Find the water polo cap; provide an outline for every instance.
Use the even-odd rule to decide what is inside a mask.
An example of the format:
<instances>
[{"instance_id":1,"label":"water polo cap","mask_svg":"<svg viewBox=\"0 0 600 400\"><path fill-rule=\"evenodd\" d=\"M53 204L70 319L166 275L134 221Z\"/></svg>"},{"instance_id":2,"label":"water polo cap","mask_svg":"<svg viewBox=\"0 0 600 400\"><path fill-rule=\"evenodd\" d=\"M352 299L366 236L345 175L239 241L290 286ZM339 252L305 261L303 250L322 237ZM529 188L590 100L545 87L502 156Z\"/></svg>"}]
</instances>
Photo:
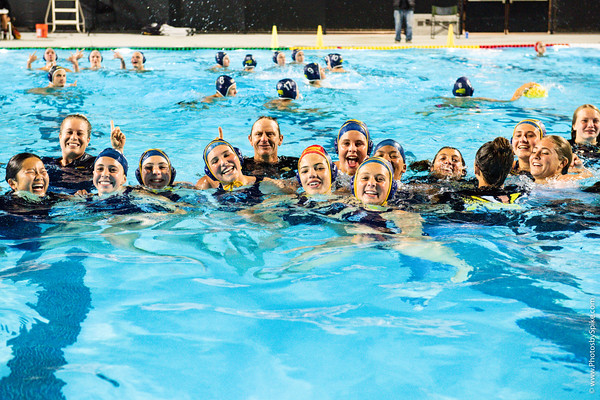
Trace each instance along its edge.
<instances>
[{"instance_id":1,"label":"water polo cap","mask_svg":"<svg viewBox=\"0 0 600 400\"><path fill-rule=\"evenodd\" d=\"M391 146L396 148L399 152L404 162L406 162L404 149L403 148L399 143L392 139L387 139L378 143L374 148L373 152L376 153L378 149L379 149L385 146Z\"/></svg>"},{"instance_id":2,"label":"water polo cap","mask_svg":"<svg viewBox=\"0 0 600 400\"><path fill-rule=\"evenodd\" d=\"M279 51L274 51L273 55L273 59L272 57L274 63L277 64L278 64L277 58L278 58L279 53L282 53Z\"/></svg>"},{"instance_id":3,"label":"water polo cap","mask_svg":"<svg viewBox=\"0 0 600 400\"><path fill-rule=\"evenodd\" d=\"M128 163L124 155L118 151L112 148L106 148L97 156L94 162L94 166L96 164L101 157L107 157L112 158L115 160L120 164L121 164L124 170L124 174L126 177L128 170Z\"/></svg>"},{"instance_id":4,"label":"water polo cap","mask_svg":"<svg viewBox=\"0 0 600 400\"><path fill-rule=\"evenodd\" d=\"M344 134L349 131L354 130L359 132L363 134L366 138L368 147L367 150L367 155L370 155L373 148L373 143L370 137L368 129L366 125L361 121L352 119L345 122L340 129L334 143L335 148L337 153L339 154L338 147L339 141Z\"/></svg>"},{"instance_id":5,"label":"water polo cap","mask_svg":"<svg viewBox=\"0 0 600 400\"><path fill-rule=\"evenodd\" d=\"M292 52L291 57L293 61L296 61L296 56L299 52L303 52L302 51L301 49L293 49Z\"/></svg>"},{"instance_id":6,"label":"water polo cap","mask_svg":"<svg viewBox=\"0 0 600 400\"><path fill-rule=\"evenodd\" d=\"M336 68L341 68L342 66L343 60L342 56L338 53L331 53L324 57L325 61L329 66L329 67L333 69Z\"/></svg>"},{"instance_id":7,"label":"water polo cap","mask_svg":"<svg viewBox=\"0 0 600 400\"><path fill-rule=\"evenodd\" d=\"M143 152L141 156L139 162L138 167L135 172L135 176L137 180L141 185L146 185L143 181L141 176L141 172L142 166L146 159L153 156L159 156L165 159L167 162L171 171L171 175L169 183L169 186L173 184L176 174L176 170L172 165L169 158L166 153L159 149L150 149Z\"/></svg>"},{"instance_id":8,"label":"water polo cap","mask_svg":"<svg viewBox=\"0 0 600 400\"><path fill-rule=\"evenodd\" d=\"M221 66L223 66L223 60L227 53L223 51L220 51L216 53L215 57L216 63L220 65Z\"/></svg>"},{"instance_id":9,"label":"water polo cap","mask_svg":"<svg viewBox=\"0 0 600 400\"><path fill-rule=\"evenodd\" d=\"M276 86L278 95L281 99L289 99L293 100L297 98L298 94L297 84L294 80L286 78L279 81Z\"/></svg>"},{"instance_id":10,"label":"water polo cap","mask_svg":"<svg viewBox=\"0 0 600 400\"><path fill-rule=\"evenodd\" d=\"M221 94L224 97L226 97L231 86L233 86L235 83L234 79L229 76L225 75L220 75L216 81L216 88L217 92Z\"/></svg>"},{"instance_id":11,"label":"water polo cap","mask_svg":"<svg viewBox=\"0 0 600 400\"><path fill-rule=\"evenodd\" d=\"M390 183L387 194L384 201L381 205L386 205L387 201L394 195L397 190L397 182L393 178L394 173L394 169L391 163L385 159L381 157L371 157L364 161L357 169L355 174L352 179L353 193L356 198L358 198L357 187L357 182L356 178L359 174L360 170L365 166L370 163L377 163L383 165L387 170Z\"/></svg>"},{"instance_id":12,"label":"water polo cap","mask_svg":"<svg viewBox=\"0 0 600 400\"><path fill-rule=\"evenodd\" d=\"M338 170L337 166L333 163L331 158L327 152L322 146L318 145L311 145L305 149L299 157L297 170L296 177L299 184L301 184L299 172L300 168L300 162L305 155L313 153L323 156L326 159L330 173L331 181L332 185L336 178L337 178Z\"/></svg>"},{"instance_id":13,"label":"water polo cap","mask_svg":"<svg viewBox=\"0 0 600 400\"><path fill-rule=\"evenodd\" d=\"M210 169L208 159L208 154L215 148L221 145L225 145L229 147L238 158L240 162L240 165L243 165L243 157L240 150L238 148L234 147L228 142L222 139L215 139L208 144L205 148L203 154L203 158L205 163L205 167L204 171L206 175L214 181L218 181L218 180Z\"/></svg>"},{"instance_id":14,"label":"water polo cap","mask_svg":"<svg viewBox=\"0 0 600 400\"><path fill-rule=\"evenodd\" d=\"M61 70L61 69L66 71L65 68L56 65L51 68L48 73L47 76L50 82L53 82L53 78L55 73L59 70Z\"/></svg>"},{"instance_id":15,"label":"water polo cap","mask_svg":"<svg viewBox=\"0 0 600 400\"><path fill-rule=\"evenodd\" d=\"M456 80L452 92L454 96L461 97L469 97L473 95L474 91L470 81L467 77L461 77Z\"/></svg>"},{"instance_id":16,"label":"water polo cap","mask_svg":"<svg viewBox=\"0 0 600 400\"><path fill-rule=\"evenodd\" d=\"M243 62L243 67L256 67L257 65L257 63L252 54L247 54L244 59Z\"/></svg>"},{"instance_id":17,"label":"water polo cap","mask_svg":"<svg viewBox=\"0 0 600 400\"><path fill-rule=\"evenodd\" d=\"M520 125L527 124L534 126L538 130L539 134L539 138L537 139L542 139L546 134L546 130L545 126L540 120L530 119L527 119L520 121L514 128L512 137L515 138L514 137L516 130Z\"/></svg>"},{"instance_id":18,"label":"water polo cap","mask_svg":"<svg viewBox=\"0 0 600 400\"><path fill-rule=\"evenodd\" d=\"M310 81L320 80L321 79L321 75L319 65L316 63L308 63L304 68L304 74L306 78Z\"/></svg>"}]
</instances>

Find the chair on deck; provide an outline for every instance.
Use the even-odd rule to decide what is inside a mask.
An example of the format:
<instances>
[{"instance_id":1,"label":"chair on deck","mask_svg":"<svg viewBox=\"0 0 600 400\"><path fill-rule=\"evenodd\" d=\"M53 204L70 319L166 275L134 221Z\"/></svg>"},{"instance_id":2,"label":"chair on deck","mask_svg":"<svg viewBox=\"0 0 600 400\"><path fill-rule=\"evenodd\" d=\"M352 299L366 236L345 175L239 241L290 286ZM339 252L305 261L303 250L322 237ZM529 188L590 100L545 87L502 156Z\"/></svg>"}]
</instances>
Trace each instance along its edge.
<instances>
[{"instance_id":1,"label":"chair on deck","mask_svg":"<svg viewBox=\"0 0 600 400\"><path fill-rule=\"evenodd\" d=\"M434 38L436 34L448 29L449 24L454 24L454 32L457 38L460 36L458 27L459 21L458 6L442 7L436 6L432 6L431 33L431 38ZM437 26L439 29L435 30Z\"/></svg>"}]
</instances>

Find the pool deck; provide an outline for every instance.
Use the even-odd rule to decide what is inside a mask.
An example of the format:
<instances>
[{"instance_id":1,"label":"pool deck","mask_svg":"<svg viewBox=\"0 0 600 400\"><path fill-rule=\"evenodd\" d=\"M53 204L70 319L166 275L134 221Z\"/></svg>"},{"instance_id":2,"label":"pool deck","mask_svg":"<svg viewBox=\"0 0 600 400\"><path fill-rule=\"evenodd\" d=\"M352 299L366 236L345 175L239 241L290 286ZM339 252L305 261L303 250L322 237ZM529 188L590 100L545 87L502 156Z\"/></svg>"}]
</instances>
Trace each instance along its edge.
<instances>
[{"instance_id":1,"label":"pool deck","mask_svg":"<svg viewBox=\"0 0 600 400\"><path fill-rule=\"evenodd\" d=\"M44 48L48 47L67 48L120 48L124 47L141 48L271 48L272 34L228 34L204 33L191 36L151 36L139 34L109 33L77 33L61 32L49 33L47 38L37 38L35 32L23 32L21 40L0 40L0 48ZM532 45L539 40L547 44L563 44L587 46L600 46L600 34L557 34L535 33L470 33L468 39L463 36L454 39L454 46L489 46ZM385 48L438 47L447 45L448 36L442 33L432 39L429 35L414 35L412 43L395 43L393 31L379 32L330 33L323 36L323 46L327 48ZM314 34L280 33L277 36L279 47L315 47L317 43L316 31Z\"/></svg>"}]
</instances>

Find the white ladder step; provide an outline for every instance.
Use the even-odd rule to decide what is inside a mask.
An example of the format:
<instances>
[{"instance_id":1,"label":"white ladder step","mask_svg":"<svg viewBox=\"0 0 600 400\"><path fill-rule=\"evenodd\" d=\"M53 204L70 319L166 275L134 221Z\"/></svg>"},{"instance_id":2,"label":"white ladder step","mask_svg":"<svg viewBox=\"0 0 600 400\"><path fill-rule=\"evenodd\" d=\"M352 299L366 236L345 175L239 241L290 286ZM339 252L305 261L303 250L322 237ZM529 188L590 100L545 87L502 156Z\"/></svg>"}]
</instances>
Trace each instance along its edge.
<instances>
[{"instance_id":1,"label":"white ladder step","mask_svg":"<svg viewBox=\"0 0 600 400\"><path fill-rule=\"evenodd\" d=\"M76 13L78 10L75 8L55 8L54 11L58 13Z\"/></svg>"},{"instance_id":2,"label":"white ladder step","mask_svg":"<svg viewBox=\"0 0 600 400\"><path fill-rule=\"evenodd\" d=\"M53 23L57 25L76 25L79 23L75 20L55 20Z\"/></svg>"}]
</instances>

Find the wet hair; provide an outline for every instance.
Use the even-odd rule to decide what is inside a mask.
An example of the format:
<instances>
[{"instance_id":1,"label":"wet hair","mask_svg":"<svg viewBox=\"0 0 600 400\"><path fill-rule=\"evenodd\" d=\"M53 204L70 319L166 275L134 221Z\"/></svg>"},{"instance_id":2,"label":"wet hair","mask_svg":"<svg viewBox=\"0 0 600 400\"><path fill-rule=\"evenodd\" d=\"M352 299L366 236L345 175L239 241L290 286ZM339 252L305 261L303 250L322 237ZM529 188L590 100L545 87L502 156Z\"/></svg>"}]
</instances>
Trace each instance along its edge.
<instances>
[{"instance_id":1,"label":"wet hair","mask_svg":"<svg viewBox=\"0 0 600 400\"><path fill-rule=\"evenodd\" d=\"M574 142L576 138L576 132L573 128L576 122L578 112L586 108L592 109L597 112L600 116L600 110L595 106L591 104L584 104L580 106L574 111L574 112L572 120L571 138Z\"/></svg>"},{"instance_id":2,"label":"wet hair","mask_svg":"<svg viewBox=\"0 0 600 400\"><path fill-rule=\"evenodd\" d=\"M433 159L432 166L440 152L445 149L448 149L457 151L461 159L462 166L466 168L466 164L463 156L461 152L456 148L448 146L444 146L446 147L443 147L438 151Z\"/></svg>"},{"instance_id":3,"label":"wet hair","mask_svg":"<svg viewBox=\"0 0 600 400\"><path fill-rule=\"evenodd\" d=\"M6 166L6 170L5 179L7 183L10 179L15 180L18 173L22 168L24 161L30 158L38 158L41 162L41 158L33 153L24 152L13 156L8 162Z\"/></svg>"},{"instance_id":4,"label":"wet hair","mask_svg":"<svg viewBox=\"0 0 600 400\"><path fill-rule=\"evenodd\" d=\"M267 116L259 116L256 121L252 124L250 135L252 134L253 128L256 123L262 119L266 119L275 122L279 136L281 136L281 132L279 124L276 118L275 117Z\"/></svg>"},{"instance_id":5,"label":"wet hair","mask_svg":"<svg viewBox=\"0 0 600 400\"><path fill-rule=\"evenodd\" d=\"M563 168L560 173L564 175L568 173L568 170L571 164L573 159L573 155L571 146L567 140L560 136L554 135L549 135L545 137L551 140L555 146L555 150L557 153L559 160L567 159L568 163Z\"/></svg>"},{"instance_id":6,"label":"wet hair","mask_svg":"<svg viewBox=\"0 0 600 400\"><path fill-rule=\"evenodd\" d=\"M62 132L63 127L65 123L68 119L79 119L85 122L87 126L86 130L88 135L88 139L90 136L91 138L92 126L90 122L86 116L82 114L77 113L75 114L71 114L64 118L60 126L60 132Z\"/></svg>"},{"instance_id":7,"label":"wet hair","mask_svg":"<svg viewBox=\"0 0 600 400\"><path fill-rule=\"evenodd\" d=\"M480 171L483 177L488 184L495 187L502 186L512 168L514 156L510 142L505 137L498 137L492 141L486 143L479 148L475 157L475 165Z\"/></svg>"}]
</instances>

